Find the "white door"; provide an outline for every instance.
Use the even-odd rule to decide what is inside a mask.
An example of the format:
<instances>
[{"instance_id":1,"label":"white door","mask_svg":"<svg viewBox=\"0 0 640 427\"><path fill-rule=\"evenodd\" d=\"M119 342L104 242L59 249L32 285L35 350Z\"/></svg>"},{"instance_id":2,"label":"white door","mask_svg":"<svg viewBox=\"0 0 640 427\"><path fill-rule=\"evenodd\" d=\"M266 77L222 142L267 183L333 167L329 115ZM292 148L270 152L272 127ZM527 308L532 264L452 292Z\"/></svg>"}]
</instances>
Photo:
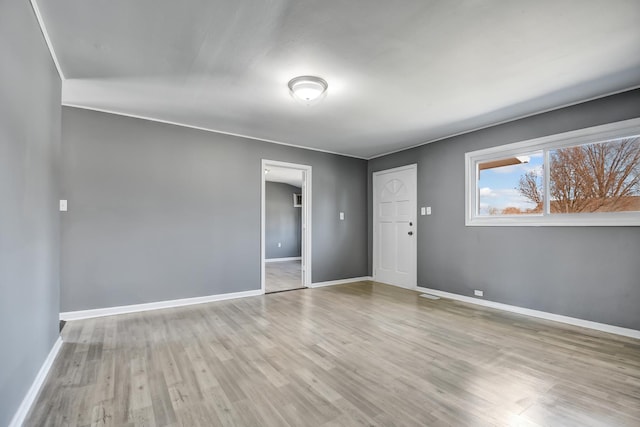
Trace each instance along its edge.
<instances>
[{"instance_id":1,"label":"white door","mask_svg":"<svg viewBox=\"0 0 640 427\"><path fill-rule=\"evenodd\" d=\"M416 288L417 276L417 262L416 192L417 164L374 173L373 180L374 240L374 279L381 282L412 289Z\"/></svg>"}]
</instances>

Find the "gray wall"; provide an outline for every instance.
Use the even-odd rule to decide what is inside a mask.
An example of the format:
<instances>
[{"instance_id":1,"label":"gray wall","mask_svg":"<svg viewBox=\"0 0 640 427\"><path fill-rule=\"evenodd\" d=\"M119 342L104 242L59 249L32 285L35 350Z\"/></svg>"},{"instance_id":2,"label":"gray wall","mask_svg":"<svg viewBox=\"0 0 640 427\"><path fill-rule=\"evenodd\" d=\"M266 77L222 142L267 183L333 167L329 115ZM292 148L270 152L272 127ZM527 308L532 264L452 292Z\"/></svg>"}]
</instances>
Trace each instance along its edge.
<instances>
[{"instance_id":1,"label":"gray wall","mask_svg":"<svg viewBox=\"0 0 640 427\"><path fill-rule=\"evenodd\" d=\"M433 216L418 216L418 285L472 297L474 288L484 290L484 299L640 330L640 227L465 227L464 196L464 153L470 151L632 118L640 117L640 89L474 132L372 160L368 164L370 196L372 172L412 163L418 163L418 206L432 206ZM369 204L369 235L372 235L372 208ZM370 247L369 258L369 272L372 260Z\"/></svg>"},{"instance_id":2,"label":"gray wall","mask_svg":"<svg viewBox=\"0 0 640 427\"><path fill-rule=\"evenodd\" d=\"M262 158L309 165L313 168L313 204L312 281L318 282L366 275L368 242L366 218L367 162L362 160L91 111L65 107L62 114L63 132L63 194L69 201L69 210L62 218L61 311L72 311L260 289L260 243ZM347 221L339 221L339 211L345 211Z\"/></svg>"},{"instance_id":3,"label":"gray wall","mask_svg":"<svg viewBox=\"0 0 640 427\"><path fill-rule=\"evenodd\" d=\"M59 260L58 165L60 142L60 109L61 83L30 5L29 1L1 1L0 6L0 265L0 417L0 425L7 425L15 413L58 336L59 286Z\"/></svg>"},{"instance_id":4,"label":"gray wall","mask_svg":"<svg viewBox=\"0 0 640 427\"><path fill-rule=\"evenodd\" d=\"M284 183L266 182L265 197L265 255L266 259L292 257L301 257L301 207L294 207L293 198L294 193L301 193L301 188ZM277 247L279 242L282 247Z\"/></svg>"}]
</instances>

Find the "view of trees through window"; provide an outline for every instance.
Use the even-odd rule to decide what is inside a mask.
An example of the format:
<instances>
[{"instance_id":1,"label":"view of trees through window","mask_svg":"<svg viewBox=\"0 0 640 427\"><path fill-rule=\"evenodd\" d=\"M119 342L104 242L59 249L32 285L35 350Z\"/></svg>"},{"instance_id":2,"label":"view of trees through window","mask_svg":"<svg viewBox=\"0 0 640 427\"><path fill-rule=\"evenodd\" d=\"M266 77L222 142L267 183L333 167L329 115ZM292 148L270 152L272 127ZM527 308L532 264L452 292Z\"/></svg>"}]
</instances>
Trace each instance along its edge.
<instances>
[{"instance_id":1,"label":"view of trees through window","mask_svg":"<svg viewBox=\"0 0 640 427\"><path fill-rule=\"evenodd\" d=\"M479 203L478 214L483 215L541 214L544 210L545 197L549 197L550 214L636 211L640 211L640 137L629 137L602 142L549 150L549 189L544 188L544 156L542 151L529 154L479 163L478 196Z\"/></svg>"}]
</instances>

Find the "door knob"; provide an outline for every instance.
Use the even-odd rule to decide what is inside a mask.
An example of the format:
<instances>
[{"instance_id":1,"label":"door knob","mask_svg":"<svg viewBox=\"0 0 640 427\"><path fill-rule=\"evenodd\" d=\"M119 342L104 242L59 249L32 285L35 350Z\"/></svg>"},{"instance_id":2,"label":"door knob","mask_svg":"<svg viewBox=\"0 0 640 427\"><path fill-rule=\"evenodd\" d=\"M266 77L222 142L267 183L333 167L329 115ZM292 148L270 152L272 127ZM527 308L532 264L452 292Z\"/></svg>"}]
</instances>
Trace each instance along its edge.
<instances>
[{"instance_id":1,"label":"door knob","mask_svg":"<svg viewBox=\"0 0 640 427\"><path fill-rule=\"evenodd\" d=\"M414 232L410 231L409 230L408 235L412 236L410 235L413 235L413 233Z\"/></svg>"}]
</instances>

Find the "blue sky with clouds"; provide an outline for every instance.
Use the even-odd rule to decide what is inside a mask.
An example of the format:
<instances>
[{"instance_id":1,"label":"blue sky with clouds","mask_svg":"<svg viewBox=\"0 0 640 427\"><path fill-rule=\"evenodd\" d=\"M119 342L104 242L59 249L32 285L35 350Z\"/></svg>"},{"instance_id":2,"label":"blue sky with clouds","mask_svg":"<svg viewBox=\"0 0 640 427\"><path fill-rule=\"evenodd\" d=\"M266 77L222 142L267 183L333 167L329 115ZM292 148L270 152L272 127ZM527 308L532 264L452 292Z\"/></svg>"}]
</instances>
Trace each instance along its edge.
<instances>
[{"instance_id":1,"label":"blue sky with clouds","mask_svg":"<svg viewBox=\"0 0 640 427\"><path fill-rule=\"evenodd\" d=\"M520 177L527 172L534 171L541 177L543 173L543 155L541 151L536 153L528 154L529 158L529 162L516 165L506 166L490 169L480 171L480 178L478 182L478 186L480 194L480 215L488 215L490 208L496 208L501 210L507 207L516 207L522 210L535 207L535 204L521 195L517 189Z\"/></svg>"}]
</instances>

